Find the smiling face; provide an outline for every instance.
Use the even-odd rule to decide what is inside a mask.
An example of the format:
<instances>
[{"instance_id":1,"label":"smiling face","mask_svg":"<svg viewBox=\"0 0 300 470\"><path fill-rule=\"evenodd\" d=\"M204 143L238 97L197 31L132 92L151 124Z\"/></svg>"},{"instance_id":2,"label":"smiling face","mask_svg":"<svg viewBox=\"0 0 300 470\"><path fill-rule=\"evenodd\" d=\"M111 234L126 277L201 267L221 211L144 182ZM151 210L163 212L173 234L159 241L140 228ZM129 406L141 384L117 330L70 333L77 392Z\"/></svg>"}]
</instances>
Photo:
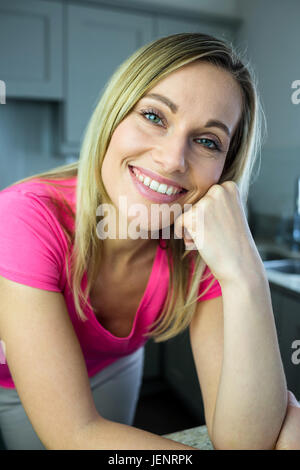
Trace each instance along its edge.
<instances>
[{"instance_id":1,"label":"smiling face","mask_svg":"<svg viewBox=\"0 0 300 470\"><path fill-rule=\"evenodd\" d=\"M107 192L115 206L119 209L119 196L126 196L128 210L133 204L142 204L148 216L139 220L141 229L149 230L151 205L166 203L170 206L175 205L193 204L203 197L210 187L218 182L222 173L230 143L241 116L242 98L240 87L230 73L206 62L195 62L182 67L163 79L142 97L122 122L118 125L113 134L103 162L101 175ZM173 192L168 186L177 186L188 191L175 196L165 196L156 191L158 184L152 183L152 178L161 184L167 183L167 187L161 186L159 190ZM130 171L131 167L139 169L144 177L148 176L145 171L150 170L150 184L155 191L148 188ZM162 215L160 228L168 225ZM175 222L171 212L171 223ZM175 212L175 219L180 212Z\"/></svg>"}]
</instances>

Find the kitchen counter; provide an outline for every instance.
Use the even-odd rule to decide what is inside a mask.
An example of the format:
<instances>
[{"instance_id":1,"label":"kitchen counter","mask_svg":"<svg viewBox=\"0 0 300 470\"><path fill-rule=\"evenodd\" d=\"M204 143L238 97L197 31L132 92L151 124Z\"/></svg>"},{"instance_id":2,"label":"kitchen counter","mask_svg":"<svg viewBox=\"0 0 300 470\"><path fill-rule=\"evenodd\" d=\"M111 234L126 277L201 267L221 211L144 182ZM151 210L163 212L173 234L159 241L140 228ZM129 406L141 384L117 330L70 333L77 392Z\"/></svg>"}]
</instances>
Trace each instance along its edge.
<instances>
[{"instance_id":1,"label":"kitchen counter","mask_svg":"<svg viewBox=\"0 0 300 470\"><path fill-rule=\"evenodd\" d=\"M266 268L267 276L269 281L288 290L300 295L300 275L298 275L283 273ZM284 245L280 245L274 241L265 239L255 239L255 243L260 254L263 259L263 254L268 252L272 252L279 255L287 258L300 259L300 252L294 252L289 249Z\"/></svg>"},{"instance_id":2,"label":"kitchen counter","mask_svg":"<svg viewBox=\"0 0 300 470\"><path fill-rule=\"evenodd\" d=\"M206 425L196 427L180 431L165 435L162 437L168 438L186 445L202 450L214 450L213 446L209 438Z\"/></svg>"}]
</instances>

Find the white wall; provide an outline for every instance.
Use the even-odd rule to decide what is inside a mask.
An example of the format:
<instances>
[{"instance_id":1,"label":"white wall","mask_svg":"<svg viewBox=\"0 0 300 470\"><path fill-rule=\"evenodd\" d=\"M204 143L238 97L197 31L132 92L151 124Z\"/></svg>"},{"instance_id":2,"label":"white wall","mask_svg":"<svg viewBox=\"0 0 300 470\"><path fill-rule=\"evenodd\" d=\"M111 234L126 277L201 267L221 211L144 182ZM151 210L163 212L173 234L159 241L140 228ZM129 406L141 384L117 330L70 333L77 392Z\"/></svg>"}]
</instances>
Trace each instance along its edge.
<instances>
[{"instance_id":1,"label":"white wall","mask_svg":"<svg viewBox=\"0 0 300 470\"><path fill-rule=\"evenodd\" d=\"M273 215L292 215L294 208L294 192L295 178L300 175L300 105L294 105L291 101L291 83L295 80L300 78L299 55L300 51L300 29L299 25L300 11L300 0L239 0L239 12L245 21L239 32L238 39L241 48L247 47L247 55L255 68L256 74L267 121L268 136L262 152L261 169L259 177L251 189L250 195L251 205L255 212Z\"/></svg>"}]
</instances>

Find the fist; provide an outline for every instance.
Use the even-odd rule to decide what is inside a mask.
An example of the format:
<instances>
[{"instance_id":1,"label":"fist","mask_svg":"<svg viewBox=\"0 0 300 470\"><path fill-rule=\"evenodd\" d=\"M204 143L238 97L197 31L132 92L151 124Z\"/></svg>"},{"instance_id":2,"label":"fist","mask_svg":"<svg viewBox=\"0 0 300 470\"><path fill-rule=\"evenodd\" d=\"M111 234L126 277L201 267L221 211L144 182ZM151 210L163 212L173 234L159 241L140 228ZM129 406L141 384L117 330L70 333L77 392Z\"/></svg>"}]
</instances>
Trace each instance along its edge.
<instances>
[{"instance_id":1,"label":"fist","mask_svg":"<svg viewBox=\"0 0 300 470\"><path fill-rule=\"evenodd\" d=\"M212 273L219 282L225 282L233 280L239 280L241 276L256 275L258 270L264 270L263 264L250 231L247 220L241 201L238 187L234 181L226 181L220 185L218 184L212 185L205 195L188 210L179 216L174 222L174 231L177 238L183 237L187 248L197 249L201 256L210 269Z\"/></svg>"}]
</instances>

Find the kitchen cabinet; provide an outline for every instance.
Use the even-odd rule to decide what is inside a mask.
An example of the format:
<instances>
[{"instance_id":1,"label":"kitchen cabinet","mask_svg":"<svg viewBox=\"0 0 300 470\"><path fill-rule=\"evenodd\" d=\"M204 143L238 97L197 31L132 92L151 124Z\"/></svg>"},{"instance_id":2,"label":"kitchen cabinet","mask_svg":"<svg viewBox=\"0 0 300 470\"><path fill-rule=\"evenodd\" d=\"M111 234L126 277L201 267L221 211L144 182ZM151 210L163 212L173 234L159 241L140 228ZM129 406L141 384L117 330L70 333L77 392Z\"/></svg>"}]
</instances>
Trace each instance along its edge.
<instances>
[{"instance_id":1,"label":"kitchen cabinet","mask_svg":"<svg viewBox=\"0 0 300 470\"><path fill-rule=\"evenodd\" d=\"M78 154L86 126L109 78L122 62L141 46L151 41L153 24L151 15L136 14L100 7L95 7L67 4L66 51L67 56L65 66L66 101L60 107L59 118L60 152L64 154Z\"/></svg>"},{"instance_id":2,"label":"kitchen cabinet","mask_svg":"<svg viewBox=\"0 0 300 470\"><path fill-rule=\"evenodd\" d=\"M277 288L275 284L271 284L271 293L274 316L278 334L278 339L282 361L286 377L288 389L292 391L298 400L300 400L300 294L294 296L284 292L283 289Z\"/></svg>"},{"instance_id":3,"label":"kitchen cabinet","mask_svg":"<svg viewBox=\"0 0 300 470\"><path fill-rule=\"evenodd\" d=\"M50 100L63 98L63 79L62 75L63 53L63 4L33 0L20 0L0 0L0 56L1 60L0 77L6 84L6 98L13 98Z\"/></svg>"}]
</instances>

